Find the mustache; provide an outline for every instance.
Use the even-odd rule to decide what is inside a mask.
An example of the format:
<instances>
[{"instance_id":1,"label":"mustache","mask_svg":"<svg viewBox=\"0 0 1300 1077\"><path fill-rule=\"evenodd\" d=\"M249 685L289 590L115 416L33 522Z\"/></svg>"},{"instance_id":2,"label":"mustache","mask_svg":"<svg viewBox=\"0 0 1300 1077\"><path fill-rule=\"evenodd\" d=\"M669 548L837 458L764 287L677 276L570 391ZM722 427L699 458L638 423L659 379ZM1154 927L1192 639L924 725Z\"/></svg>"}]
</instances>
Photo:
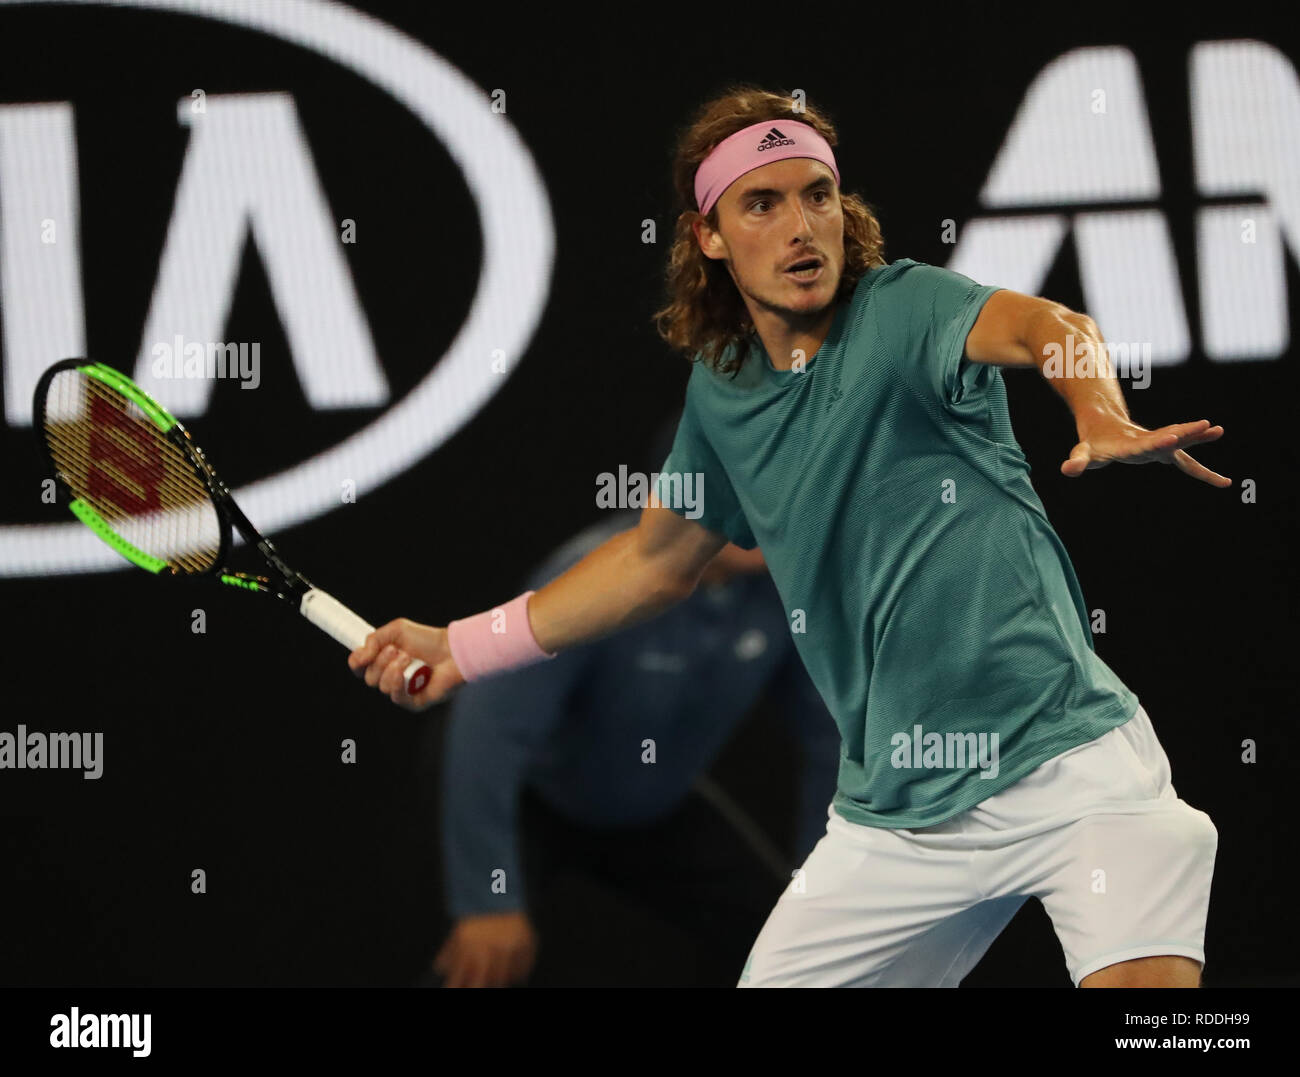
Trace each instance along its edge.
<instances>
[{"instance_id":1,"label":"mustache","mask_svg":"<svg viewBox=\"0 0 1300 1077\"><path fill-rule=\"evenodd\" d=\"M830 264L828 258L819 252L808 250L798 256L788 260L780 267L780 271L784 272L794 266L807 261L816 261L825 266Z\"/></svg>"}]
</instances>

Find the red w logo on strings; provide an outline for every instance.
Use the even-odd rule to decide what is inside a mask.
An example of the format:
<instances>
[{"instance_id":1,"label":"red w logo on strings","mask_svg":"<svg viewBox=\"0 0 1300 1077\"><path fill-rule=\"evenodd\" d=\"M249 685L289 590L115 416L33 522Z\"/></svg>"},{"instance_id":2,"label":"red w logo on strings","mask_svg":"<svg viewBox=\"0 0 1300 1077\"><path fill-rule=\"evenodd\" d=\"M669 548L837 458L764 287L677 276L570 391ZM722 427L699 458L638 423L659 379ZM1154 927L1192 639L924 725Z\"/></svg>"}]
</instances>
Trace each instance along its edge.
<instances>
[{"instance_id":1,"label":"red w logo on strings","mask_svg":"<svg viewBox=\"0 0 1300 1077\"><path fill-rule=\"evenodd\" d=\"M160 487L165 475L164 464L155 438L135 420L99 394L93 394L91 405L90 464L87 476L88 491L92 499L108 501L126 513L143 513L161 508Z\"/></svg>"}]
</instances>

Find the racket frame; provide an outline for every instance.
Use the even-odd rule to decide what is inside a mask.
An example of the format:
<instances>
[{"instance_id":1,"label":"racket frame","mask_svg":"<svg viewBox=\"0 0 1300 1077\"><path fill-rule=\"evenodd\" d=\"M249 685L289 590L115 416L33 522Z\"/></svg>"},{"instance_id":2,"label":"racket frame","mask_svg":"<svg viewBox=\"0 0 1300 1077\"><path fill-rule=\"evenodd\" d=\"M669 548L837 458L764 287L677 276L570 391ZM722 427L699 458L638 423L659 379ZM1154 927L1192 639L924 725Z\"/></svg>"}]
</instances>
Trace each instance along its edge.
<instances>
[{"instance_id":1,"label":"racket frame","mask_svg":"<svg viewBox=\"0 0 1300 1077\"><path fill-rule=\"evenodd\" d=\"M38 429L38 448L43 462L76 517L123 557L154 575L178 578L214 578L220 583L246 591L274 595L308 617L303 599L310 592L322 593L306 577L288 565L271 542L252 525L185 426L129 378L115 369L86 358L68 358L51 365L39 378L33 394L33 416ZM45 434L45 406L53 379L66 371L76 371L86 377L95 378L134 403L180 452L204 485L212 501L218 526L218 549L209 568L185 572L136 547L115 533L110 525L64 481ZM235 570L228 566L236 528L247 544L255 547L279 579ZM409 664L404 677L411 696L425 685L432 674L427 665L416 660ZM308 618L345 646L350 644L313 617Z\"/></svg>"}]
</instances>

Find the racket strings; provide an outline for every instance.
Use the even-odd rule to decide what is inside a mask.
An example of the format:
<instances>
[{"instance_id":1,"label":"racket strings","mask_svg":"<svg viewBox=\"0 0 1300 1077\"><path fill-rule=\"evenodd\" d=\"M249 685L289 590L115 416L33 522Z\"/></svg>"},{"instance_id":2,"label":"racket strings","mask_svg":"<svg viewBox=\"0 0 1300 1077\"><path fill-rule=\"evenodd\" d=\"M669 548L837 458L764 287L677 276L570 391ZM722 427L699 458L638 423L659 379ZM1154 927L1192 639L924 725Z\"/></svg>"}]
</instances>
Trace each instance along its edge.
<instances>
[{"instance_id":1,"label":"racket strings","mask_svg":"<svg viewBox=\"0 0 1300 1077\"><path fill-rule=\"evenodd\" d=\"M43 412L45 436L60 476L76 497L86 502L120 537L144 552L164 561L176 571L198 574L214 566L220 550L221 528L211 496L185 453L128 398L99 380L71 369L53 377Z\"/></svg>"}]
</instances>

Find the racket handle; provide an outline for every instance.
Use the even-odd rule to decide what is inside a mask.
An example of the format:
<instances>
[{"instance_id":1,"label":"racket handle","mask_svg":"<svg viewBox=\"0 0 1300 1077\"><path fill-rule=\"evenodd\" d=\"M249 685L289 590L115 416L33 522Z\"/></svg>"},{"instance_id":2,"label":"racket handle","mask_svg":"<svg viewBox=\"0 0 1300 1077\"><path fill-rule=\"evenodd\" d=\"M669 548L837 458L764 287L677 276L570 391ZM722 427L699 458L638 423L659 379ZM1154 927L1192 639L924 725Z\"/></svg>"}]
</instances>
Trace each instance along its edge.
<instances>
[{"instance_id":1,"label":"racket handle","mask_svg":"<svg viewBox=\"0 0 1300 1077\"><path fill-rule=\"evenodd\" d=\"M375 631L373 626L329 594L319 589L312 589L302 596L300 607L300 613L315 625L351 651L361 647L368 635ZM413 697L428 684L432 674L430 667L420 659L415 659L403 670L407 693Z\"/></svg>"}]
</instances>

